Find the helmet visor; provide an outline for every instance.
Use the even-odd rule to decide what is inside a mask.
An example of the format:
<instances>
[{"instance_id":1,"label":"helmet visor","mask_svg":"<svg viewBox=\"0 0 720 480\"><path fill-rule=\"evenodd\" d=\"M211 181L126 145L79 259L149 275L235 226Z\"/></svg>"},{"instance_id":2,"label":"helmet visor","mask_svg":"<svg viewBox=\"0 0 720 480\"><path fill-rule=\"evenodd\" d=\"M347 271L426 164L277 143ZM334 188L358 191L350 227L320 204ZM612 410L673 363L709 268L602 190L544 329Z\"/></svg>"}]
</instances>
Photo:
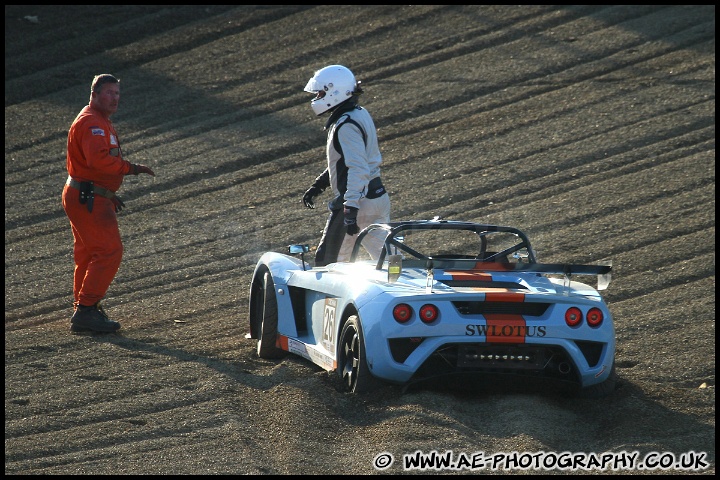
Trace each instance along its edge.
<instances>
[{"instance_id":1,"label":"helmet visor","mask_svg":"<svg viewBox=\"0 0 720 480\"><path fill-rule=\"evenodd\" d=\"M312 77L308 82L304 88L304 91L311 93L315 93L319 91L323 91L324 90L323 85L322 85L317 81L316 77Z\"/></svg>"}]
</instances>

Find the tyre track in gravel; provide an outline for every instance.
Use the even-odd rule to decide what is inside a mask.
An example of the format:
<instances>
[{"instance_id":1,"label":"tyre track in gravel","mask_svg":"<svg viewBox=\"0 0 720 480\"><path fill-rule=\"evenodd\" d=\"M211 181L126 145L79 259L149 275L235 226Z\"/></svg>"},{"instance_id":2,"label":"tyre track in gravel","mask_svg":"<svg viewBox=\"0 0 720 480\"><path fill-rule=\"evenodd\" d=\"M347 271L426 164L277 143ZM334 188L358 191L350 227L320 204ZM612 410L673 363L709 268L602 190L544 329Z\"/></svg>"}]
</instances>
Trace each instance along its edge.
<instances>
[{"instance_id":1,"label":"tyre track in gravel","mask_svg":"<svg viewBox=\"0 0 720 480\"><path fill-rule=\"evenodd\" d=\"M714 329L714 217L714 6L496 6L420 5L414 6L147 7L118 5L107 11L117 41L110 48L101 40L107 24L93 24L81 35L62 24L62 10L35 35L16 22L26 10L6 6L6 473L82 474L115 473L373 473L372 456L387 449L398 455L421 449L507 451L709 451L714 468L714 342L706 333ZM495 393L465 395L441 391L398 392L390 386L371 400L338 394L323 371L298 358L274 362L258 359L246 334L247 288L255 261L266 250L282 250L289 242L316 243L324 221L323 211L302 209L298 198L323 165L324 141L322 122L310 114L302 87L310 72L330 59L351 66L366 86L363 102L377 120L384 158L383 179L391 190L395 218L447 218L517 225L530 235L542 261L583 262L613 259L614 280L606 295L616 320L621 388L610 400L569 404L562 399ZM120 193L129 205L120 220L126 253L108 300L112 313L122 319L124 334L112 337L79 337L66 334L72 269L69 228L59 201L67 129L99 64L123 78L123 105L116 119L128 157L162 172L154 180L127 178ZM21 41L9 42L7 36L26 29Z\"/></svg>"}]
</instances>

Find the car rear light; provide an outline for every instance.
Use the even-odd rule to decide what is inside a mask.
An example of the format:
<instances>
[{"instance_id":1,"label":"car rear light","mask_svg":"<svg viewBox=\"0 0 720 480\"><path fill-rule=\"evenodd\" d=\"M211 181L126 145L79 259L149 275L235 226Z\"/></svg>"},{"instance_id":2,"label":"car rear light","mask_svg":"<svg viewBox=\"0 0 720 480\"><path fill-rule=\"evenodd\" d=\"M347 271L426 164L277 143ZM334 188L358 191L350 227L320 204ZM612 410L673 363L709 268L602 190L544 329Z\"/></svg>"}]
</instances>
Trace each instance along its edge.
<instances>
[{"instance_id":1,"label":"car rear light","mask_svg":"<svg viewBox=\"0 0 720 480\"><path fill-rule=\"evenodd\" d=\"M438 308L434 305L430 304L426 304L421 307L420 312L420 319L425 323L431 323L435 321L438 317L439 311L438 313Z\"/></svg>"},{"instance_id":2,"label":"car rear light","mask_svg":"<svg viewBox=\"0 0 720 480\"><path fill-rule=\"evenodd\" d=\"M587 322L589 326L593 327L597 327L601 325L604 319L603 313L598 307L593 307L588 311L587 316Z\"/></svg>"},{"instance_id":3,"label":"car rear light","mask_svg":"<svg viewBox=\"0 0 720 480\"><path fill-rule=\"evenodd\" d=\"M582 314L581 310L577 307L570 307L565 314L565 321L568 326L573 327L578 326L582 321Z\"/></svg>"},{"instance_id":4,"label":"car rear light","mask_svg":"<svg viewBox=\"0 0 720 480\"><path fill-rule=\"evenodd\" d=\"M397 305L393 308L393 316L396 321L400 323L405 323L411 319L412 315L412 308L407 304L402 303Z\"/></svg>"}]
</instances>

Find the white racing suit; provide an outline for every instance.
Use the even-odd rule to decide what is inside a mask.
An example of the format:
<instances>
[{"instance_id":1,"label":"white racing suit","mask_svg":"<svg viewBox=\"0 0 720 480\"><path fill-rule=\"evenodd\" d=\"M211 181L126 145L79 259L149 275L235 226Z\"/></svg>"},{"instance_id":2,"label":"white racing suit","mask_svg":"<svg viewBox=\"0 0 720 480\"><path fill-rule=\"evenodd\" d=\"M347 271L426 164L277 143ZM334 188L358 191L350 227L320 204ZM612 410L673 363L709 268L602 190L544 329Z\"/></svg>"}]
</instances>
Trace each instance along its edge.
<instances>
[{"instance_id":1,"label":"white racing suit","mask_svg":"<svg viewBox=\"0 0 720 480\"><path fill-rule=\"evenodd\" d=\"M343 212L345 206L358 208L357 223L360 230L373 223L386 223L390 221L391 205L389 195L382 184L380 177L380 168L382 157L379 149L376 129L372 118L367 110L359 106L351 99L332 113L325 127L328 131L326 152L328 163L326 170L316 178L314 185L322 190L332 186L333 198L328 204L330 213L315 255L315 266L321 266L338 261L349 261L357 236L347 235ZM383 246L384 236L379 233L375 236L367 235L363 242L363 246L373 259L377 259Z\"/></svg>"}]
</instances>

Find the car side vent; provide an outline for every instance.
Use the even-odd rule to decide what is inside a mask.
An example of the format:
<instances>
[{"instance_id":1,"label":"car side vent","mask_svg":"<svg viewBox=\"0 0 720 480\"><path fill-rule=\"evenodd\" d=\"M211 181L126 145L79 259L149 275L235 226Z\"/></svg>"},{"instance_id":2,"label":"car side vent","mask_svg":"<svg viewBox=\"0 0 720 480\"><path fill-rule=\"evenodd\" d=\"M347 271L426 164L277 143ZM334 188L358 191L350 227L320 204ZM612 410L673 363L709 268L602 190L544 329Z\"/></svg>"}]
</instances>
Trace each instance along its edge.
<instances>
[{"instance_id":1,"label":"car side vent","mask_svg":"<svg viewBox=\"0 0 720 480\"><path fill-rule=\"evenodd\" d=\"M588 341L581 341L577 340L579 341L574 341L579 348L588 363L589 367L596 367L600 360L604 345L604 343Z\"/></svg>"},{"instance_id":2,"label":"car side vent","mask_svg":"<svg viewBox=\"0 0 720 480\"><path fill-rule=\"evenodd\" d=\"M550 305L549 303L521 302L504 302L464 301L454 301L453 304L457 310L462 315L508 314L539 317L545 314Z\"/></svg>"},{"instance_id":3,"label":"car side vent","mask_svg":"<svg viewBox=\"0 0 720 480\"><path fill-rule=\"evenodd\" d=\"M305 304L305 290L297 287L288 286L295 320L295 326L299 335L307 334L307 323L305 311L306 311Z\"/></svg>"},{"instance_id":4,"label":"car side vent","mask_svg":"<svg viewBox=\"0 0 720 480\"><path fill-rule=\"evenodd\" d=\"M393 359L399 363L404 363L411 353L414 352L424 339L423 337L411 337L409 338L401 338L389 339L388 341Z\"/></svg>"}]
</instances>

